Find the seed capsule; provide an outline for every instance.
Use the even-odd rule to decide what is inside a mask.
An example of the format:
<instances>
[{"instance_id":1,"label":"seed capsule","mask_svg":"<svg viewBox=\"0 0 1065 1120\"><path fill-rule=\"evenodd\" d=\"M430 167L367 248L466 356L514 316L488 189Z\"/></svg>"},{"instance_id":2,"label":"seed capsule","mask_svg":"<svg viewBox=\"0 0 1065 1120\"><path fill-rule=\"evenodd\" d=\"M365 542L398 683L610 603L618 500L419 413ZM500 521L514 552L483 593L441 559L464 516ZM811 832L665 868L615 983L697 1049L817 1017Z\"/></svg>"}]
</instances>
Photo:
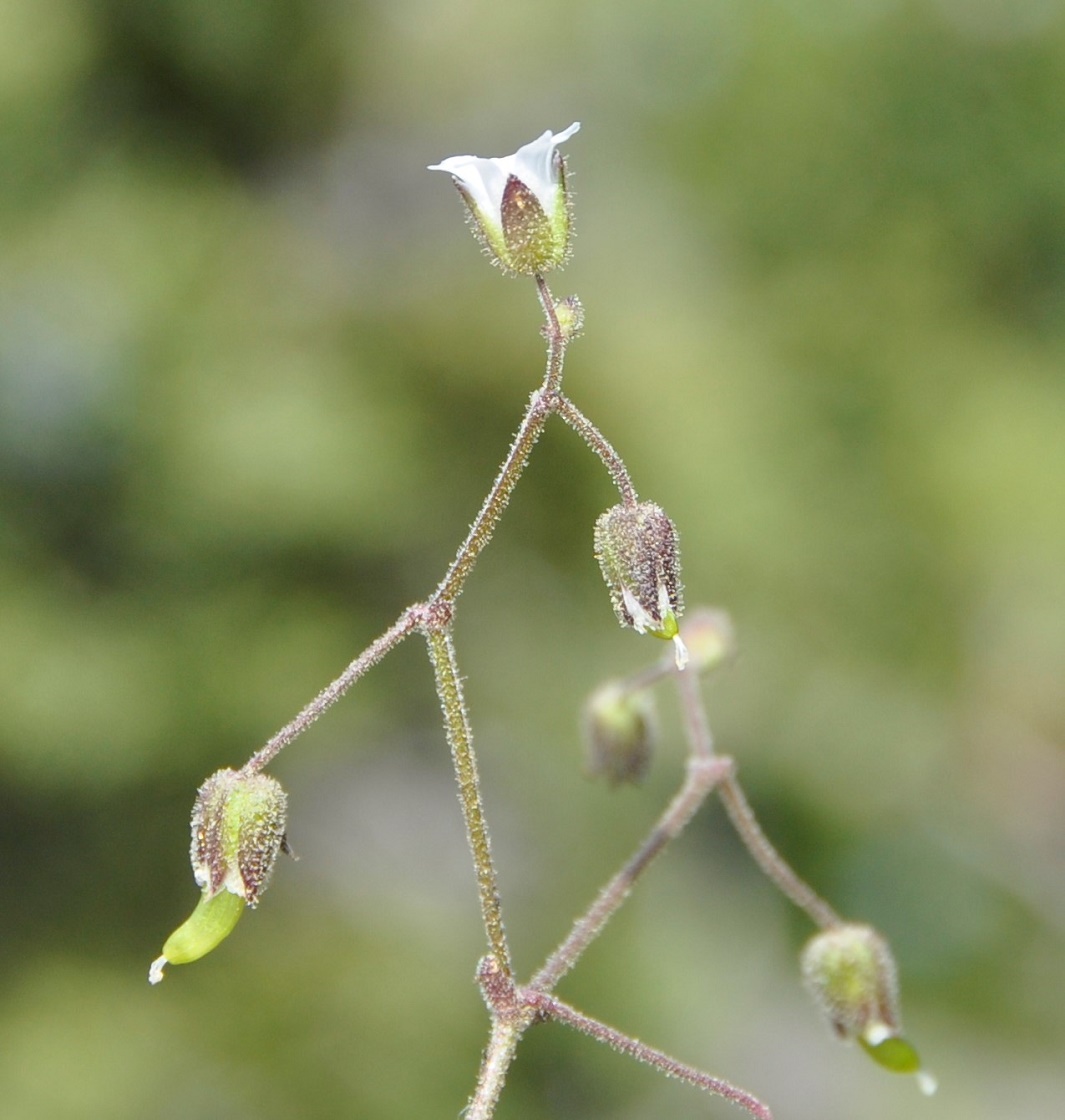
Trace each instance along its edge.
<instances>
[{"instance_id":1,"label":"seed capsule","mask_svg":"<svg viewBox=\"0 0 1065 1120\"><path fill-rule=\"evenodd\" d=\"M246 905L254 907L268 884L279 851L285 844L286 795L277 780L260 773L248 774L224 768L207 779L199 789L191 820L191 860L195 879L203 891L192 915L168 937L161 956L152 963L148 978L153 985L163 978L164 965L189 963L207 954L231 933Z\"/></svg>"},{"instance_id":2,"label":"seed capsule","mask_svg":"<svg viewBox=\"0 0 1065 1120\"><path fill-rule=\"evenodd\" d=\"M916 1049L902 1036L898 1002L897 970L888 944L871 926L847 923L818 932L804 947L801 958L802 973L806 986L840 1038L855 1041L881 1066L894 1072L914 1074L922 1091L929 1094L935 1091L936 1080L922 1069Z\"/></svg>"}]
</instances>

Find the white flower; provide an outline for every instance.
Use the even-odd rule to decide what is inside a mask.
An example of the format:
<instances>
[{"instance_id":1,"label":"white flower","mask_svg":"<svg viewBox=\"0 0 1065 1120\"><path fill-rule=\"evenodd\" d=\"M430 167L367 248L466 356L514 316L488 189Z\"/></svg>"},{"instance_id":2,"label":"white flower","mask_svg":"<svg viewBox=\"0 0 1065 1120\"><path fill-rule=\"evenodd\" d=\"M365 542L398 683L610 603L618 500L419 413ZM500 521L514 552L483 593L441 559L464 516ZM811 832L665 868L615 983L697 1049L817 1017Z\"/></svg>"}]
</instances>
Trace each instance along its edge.
<instances>
[{"instance_id":1,"label":"white flower","mask_svg":"<svg viewBox=\"0 0 1065 1120\"><path fill-rule=\"evenodd\" d=\"M505 270L530 275L544 272L564 263L568 253L570 229L569 199L566 188L565 165L557 146L580 130L577 121L557 135L548 130L510 156L499 157L452 156L428 168L450 173L470 211L473 228L494 261Z\"/></svg>"}]
</instances>

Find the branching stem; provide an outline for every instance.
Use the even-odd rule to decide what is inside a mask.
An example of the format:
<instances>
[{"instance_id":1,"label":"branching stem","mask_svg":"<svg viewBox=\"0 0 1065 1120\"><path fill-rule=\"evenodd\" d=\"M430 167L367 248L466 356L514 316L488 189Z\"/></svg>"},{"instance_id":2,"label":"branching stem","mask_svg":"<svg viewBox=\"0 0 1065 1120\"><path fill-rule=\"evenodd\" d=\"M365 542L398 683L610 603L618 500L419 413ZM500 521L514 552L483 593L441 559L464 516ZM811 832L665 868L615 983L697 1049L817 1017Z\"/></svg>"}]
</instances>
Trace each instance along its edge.
<instances>
[{"instance_id":1,"label":"branching stem","mask_svg":"<svg viewBox=\"0 0 1065 1120\"><path fill-rule=\"evenodd\" d=\"M531 396L513 441L482 506L452 564L430 598L408 608L332 682L245 764L244 772L258 772L340 698L367 671L415 630L425 635L456 776L467 836L473 860L489 953L478 968L478 981L492 1017L491 1032L466 1120L491 1120L521 1036L536 1021L553 1018L687 1083L732 1101L758 1120L772 1120L768 1108L751 1095L587 1016L553 996L553 989L605 927L655 858L680 834L707 797L716 787L732 822L757 863L774 883L821 926L837 924L839 918L787 865L764 836L735 779L733 760L716 755L696 672L683 672L665 660L625 682L634 690L673 674L680 690L689 755L684 782L637 850L602 890L525 989L515 982L481 794L471 729L453 641L454 606L483 549L488 545L550 415L555 412L583 439L604 465L625 504L636 504L637 494L623 461L601 432L561 391L563 364L569 337L560 325L555 302L542 276L535 279L546 320L547 363L542 384Z\"/></svg>"},{"instance_id":2,"label":"branching stem","mask_svg":"<svg viewBox=\"0 0 1065 1120\"><path fill-rule=\"evenodd\" d=\"M679 835L714 787L730 770L732 761L722 758L699 758L693 755L690 759L684 783L645 839L623 867L606 885L586 912L575 923L568 935L532 979L529 988L541 991L551 991L562 977L571 969L629 895L637 880L669 843Z\"/></svg>"}]
</instances>

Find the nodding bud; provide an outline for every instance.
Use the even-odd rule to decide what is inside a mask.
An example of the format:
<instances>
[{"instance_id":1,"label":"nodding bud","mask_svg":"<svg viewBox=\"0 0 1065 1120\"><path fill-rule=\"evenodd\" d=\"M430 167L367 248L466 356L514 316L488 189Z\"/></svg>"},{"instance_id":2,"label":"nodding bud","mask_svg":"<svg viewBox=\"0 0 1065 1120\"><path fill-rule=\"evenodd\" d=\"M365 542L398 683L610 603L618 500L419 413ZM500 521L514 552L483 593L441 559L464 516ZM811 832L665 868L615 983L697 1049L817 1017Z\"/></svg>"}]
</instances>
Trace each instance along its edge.
<instances>
[{"instance_id":1,"label":"nodding bud","mask_svg":"<svg viewBox=\"0 0 1065 1120\"><path fill-rule=\"evenodd\" d=\"M628 691L621 682L608 682L595 691L585 705L583 722L586 742L586 769L590 777L603 776L612 787L622 783L638 783L646 776L657 737L657 721L653 697L647 690Z\"/></svg>"},{"instance_id":2,"label":"nodding bud","mask_svg":"<svg viewBox=\"0 0 1065 1120\"><path fill-rule=\"evenodd\" d=\"M734 631L730 616L725 611L709 608L699 608L687 614L682 630L683 638L689 653L691 666L698 672L705 672L718 667L733 656L736 648Z\"/></svg>"},{"instance_id":3,"label":"nodding bud","mask_svg":"<svg viewBox=\"0 0 1065 1120\"><path fill-rule=\"evenodd\" d=\"M674 642L677 668L683 668L688 659L687 650L680 636L678 620L683 608L678 537L674 524L658 505L648 502L617 505L599 516L595 528L595 552L611 596L612 605L621 625Z\"/></svg>"},{"instance_id":4,"label":"nodding bud","mask_svg":"<svg viewBox=\"0 0 1065 1120\"><path fill-rule=\"evenodd\" d=\"M235 926L246 905L255 907L267 886L279 851L284 847L287 798L278 781L264 774L222 769L207 779L198 792L191 819L191 859L195 880L202 889L202 896L192 915L168 939L159 958L151 966L149 978L153 984L161 981L165 964L183 964L199 959L220 944Z\"/></svg>"},{"instance_id":5,"label":"nodding bud","mask_svg":"<svg viewBox=\"0 0 1065 1120\"><path fill-rule=\"evenodd\" d=\"M916 1049L902 1036L898 1002L897 968L887 942L869 925L847 923L818 932L804 947L801 958L802 973L806 986L840 1039L858 1042L878 1064L894 1072L915 1074L922 1091L930 1095L936 1088L936 1080L923 1070Z\"/></svg>"}]
</instances>

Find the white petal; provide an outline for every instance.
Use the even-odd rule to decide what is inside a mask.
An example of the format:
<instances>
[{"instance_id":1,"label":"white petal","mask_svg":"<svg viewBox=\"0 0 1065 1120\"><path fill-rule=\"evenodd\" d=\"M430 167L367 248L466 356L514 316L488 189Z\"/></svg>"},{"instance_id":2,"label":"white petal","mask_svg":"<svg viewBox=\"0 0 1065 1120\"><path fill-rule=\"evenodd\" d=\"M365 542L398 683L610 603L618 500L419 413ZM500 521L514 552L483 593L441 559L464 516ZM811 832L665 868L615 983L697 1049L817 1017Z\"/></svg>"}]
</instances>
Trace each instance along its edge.
<instances>
[{"instance_id":1,"label":"white petal","mask_svg":"<svg viewBox=\"0 0 1065 1120\"><path fill-rule=\"evenodd\" d=\"M623 587L622 592L622 599L625 607L633 621L633 627L638 634L643 634L649 629L657 629L657 622L636 598L628 587Z\"/></svg>"},{"instance_id":2,"label":"white petal","mask_svg":"<svg viewBox=\"0 0 1065 1120\"><path fill-rule=\"evenodd\" d=\"M866 1043L874 1048L893 1036L893 1031L885 1024L879 1022L869 1023L862 1033L862 1036Z\"/></svg>"},{"instance_id":3,"label":"white petal","mask_svg":"<svg viewBox=\"0 0 1065 1120\"><path fill-rule=\"evenodd\" d=\"M503 194L507 179L513 174L534 192L547 214L552 215L557 203L558 174L554 161L555 148L579 130L580 122L576 122L557 135L548 130L510 156L485 158L467 155L450 157L427 169L447 172L458 180L487 219L494 222L499 220Z\"/></svg>"}]
</instances>

